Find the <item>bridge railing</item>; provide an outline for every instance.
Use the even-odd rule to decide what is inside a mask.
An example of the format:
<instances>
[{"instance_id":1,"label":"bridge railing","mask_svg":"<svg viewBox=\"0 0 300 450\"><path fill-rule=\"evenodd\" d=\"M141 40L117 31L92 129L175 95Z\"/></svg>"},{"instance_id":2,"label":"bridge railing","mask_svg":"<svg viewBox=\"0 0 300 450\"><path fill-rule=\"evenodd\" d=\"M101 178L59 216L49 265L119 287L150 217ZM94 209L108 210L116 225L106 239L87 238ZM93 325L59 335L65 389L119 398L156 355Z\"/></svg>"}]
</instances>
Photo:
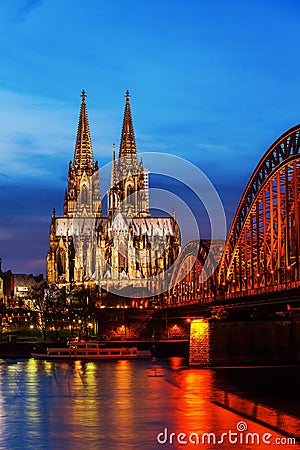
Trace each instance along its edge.
<instances>
[{"instance_id":1,"label":"bridge railing","mask_svg":"<svg viewBox=\"0 0 300 450\"><path fill-rule=\"evenodd\" d=\"M243 291L225 292L221 293L223 294L211 295L206 294L203 298L197 292L196 295L190 294L183 296L169 295L167 302L164 306L175 306L199 304L207 304L218 301L222 301L238 299L255 296L262 295L269 293L273 293L280 292L287 293L290 291L300 288L300 281L294 281L270 286L260 287L244 290Z\"/></svg>"}]
</instances>

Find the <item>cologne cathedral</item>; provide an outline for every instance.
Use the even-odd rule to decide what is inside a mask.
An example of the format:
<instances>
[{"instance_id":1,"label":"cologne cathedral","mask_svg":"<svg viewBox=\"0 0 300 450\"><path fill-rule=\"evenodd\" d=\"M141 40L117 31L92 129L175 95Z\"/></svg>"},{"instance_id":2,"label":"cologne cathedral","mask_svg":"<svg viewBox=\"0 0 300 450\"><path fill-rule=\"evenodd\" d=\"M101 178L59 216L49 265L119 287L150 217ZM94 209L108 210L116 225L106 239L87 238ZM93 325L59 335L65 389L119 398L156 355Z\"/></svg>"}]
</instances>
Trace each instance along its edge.
<instances>
[{"instance_id":1,"label":"cologne cathedral","mask_svg":"<svg viewBox=\"0 0 300 450\"><path fill-rule=\"evenodd\" d=\"M64 200L64 215L58 217L53 209L50 230L50 244L47 256L47 279L49 283L71 286L78 284L96 284L107 291L133 297L141 288L150 295L165 291L171 270L180 250L180 234L175 217L167 216L163 217L151 216L149 206L148 172L138 158L130 105L130 96L127 90L120 145L118 158L114 147L112 156L110 188L106 193L107 213L103 215L100 189L101 173L98 163L94 161L86 103L86 95L83 91L75 149L73 161L69 162L68 184Z\"/></svg>"}]
</instances>

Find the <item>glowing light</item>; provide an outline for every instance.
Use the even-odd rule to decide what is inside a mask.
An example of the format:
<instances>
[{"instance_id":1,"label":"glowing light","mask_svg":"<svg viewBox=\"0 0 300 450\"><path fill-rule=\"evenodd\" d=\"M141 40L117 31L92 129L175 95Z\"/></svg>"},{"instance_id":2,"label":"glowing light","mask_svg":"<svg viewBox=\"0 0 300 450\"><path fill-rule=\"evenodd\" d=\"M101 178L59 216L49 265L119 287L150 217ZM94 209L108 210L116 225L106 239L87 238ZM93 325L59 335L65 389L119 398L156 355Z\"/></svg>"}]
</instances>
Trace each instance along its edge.
<instances>
[{"instance_id":1,"label":"glowing light","mask_svg":"<svg viewBox=\"0 0 300 450\"><path fill-rule=\"evenodd\" d=\"M207 331L208 327L208 323L205 321L201 319L199 320L193 320L192 323L192 331L195 337L203 336Z\"/></svg>"},{"instance_id":2,"label":"glowing light","mask_svg":"<svg viewBox=\"0 0 300 450\"><path fill-rule=\"evenodd\" d=\"M197 365L204 366L210 364L210 326L208 322L202 319L195 319L191 321L190 336L190 346L189 365Z\"/></svg>"},{"instance_id":3,"label":"glowing light","mask_svg":"<svg viewBox=\"0 0 300 450\"><path fill-rule=\"evenodd\" d=\"M75 369L80 369L78 370L82 369L82 365L81 361L76 360L75 362L74 360L75 365Z\"/></svg>"},{"instance_id":4,"label":"glowing light","mask_svg":"<svg viewBox=\"0 0 300 450\"><path fill-rule=\"evenodd\" d=\"M180 357L172 357L170 360L170 364L172 369L178 369L182 367L182 358Z\"/></svg>"}]
</instances>

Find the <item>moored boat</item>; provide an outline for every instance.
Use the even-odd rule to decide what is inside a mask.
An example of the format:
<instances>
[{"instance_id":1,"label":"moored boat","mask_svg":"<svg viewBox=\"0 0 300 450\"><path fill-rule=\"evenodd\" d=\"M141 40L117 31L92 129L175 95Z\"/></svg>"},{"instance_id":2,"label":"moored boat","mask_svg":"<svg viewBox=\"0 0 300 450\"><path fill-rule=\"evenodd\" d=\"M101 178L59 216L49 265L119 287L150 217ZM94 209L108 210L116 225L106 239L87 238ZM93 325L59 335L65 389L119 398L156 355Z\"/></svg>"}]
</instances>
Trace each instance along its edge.
<instances>
[{"instance_id":1,"label":"moored boat","mask_svg":"<svg viewBox=\"0 0 300 450\"><path fill-rule=\"evenodd\" d=\"M151 352L148 350L138 350L137 347L114 347L108 348L99 343L83 342L70 343L68 347L64 348L60 347L56 348L47 348L46 353L32 353L32 357L36 359L49 360L64 360L68 359L81 360L110 360L144 358L151 358Z\"/></svg>"}]
</instances>

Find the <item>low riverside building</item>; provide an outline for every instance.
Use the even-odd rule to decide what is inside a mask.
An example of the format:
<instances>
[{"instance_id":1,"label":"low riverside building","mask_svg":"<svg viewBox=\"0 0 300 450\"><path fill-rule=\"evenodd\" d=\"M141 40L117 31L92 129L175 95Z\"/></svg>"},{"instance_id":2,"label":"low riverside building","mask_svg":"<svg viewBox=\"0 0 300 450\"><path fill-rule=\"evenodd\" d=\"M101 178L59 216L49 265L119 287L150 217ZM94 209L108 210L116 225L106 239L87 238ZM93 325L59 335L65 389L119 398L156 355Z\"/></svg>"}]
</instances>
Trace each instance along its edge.
<instances>
[{"instance_id":1,"label":"low riverside building","mask_svg":"<svg viewBox=\"0 0 300 450\"><path fill-rule=\"evenodd\" d=\"M0 258L0 301L6 306L10 306L13 304L14 288L14 279L11 270L5 271L5 273L2 269L2 258Z\"/></svg>"},{"instance_id":2,"label":"low riverside building","mask_svg":"<svg viewBox=\"0 0 300 450\"><path fill-rule=\"evenodd\" d=\"M31 301L28 297L28 293L30 289L39 284L43 279L43 273L35 276L32 274L13 274L14 288L14 300L15 306L21 306L21 304L26 304L26 306L31 307Z\"/></svg>"}]
</instances>

